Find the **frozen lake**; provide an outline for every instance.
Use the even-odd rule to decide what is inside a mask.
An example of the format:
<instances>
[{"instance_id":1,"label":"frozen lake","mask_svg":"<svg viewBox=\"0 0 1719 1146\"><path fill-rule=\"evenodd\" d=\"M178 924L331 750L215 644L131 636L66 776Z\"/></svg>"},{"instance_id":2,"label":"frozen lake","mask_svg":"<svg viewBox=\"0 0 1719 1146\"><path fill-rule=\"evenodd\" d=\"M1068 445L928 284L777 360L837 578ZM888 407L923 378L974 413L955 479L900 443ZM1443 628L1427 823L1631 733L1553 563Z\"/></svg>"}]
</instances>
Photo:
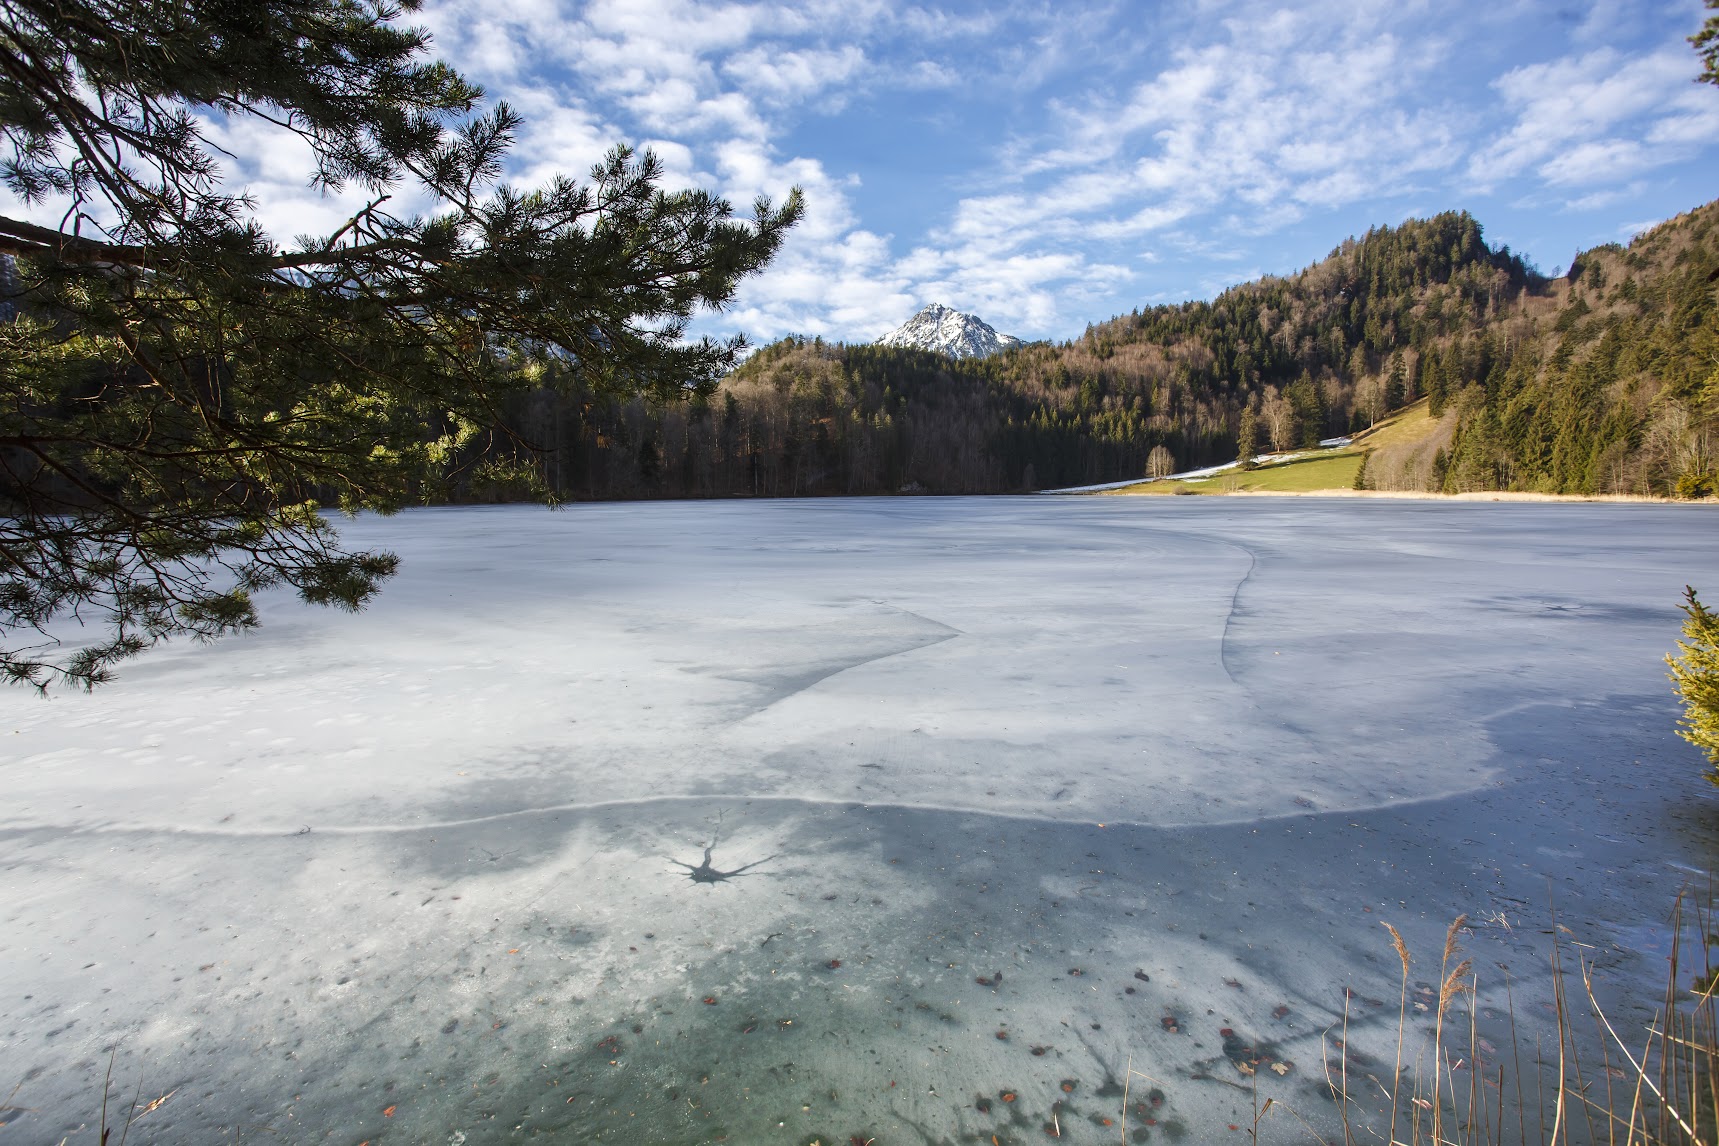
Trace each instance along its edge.
<instances>
[{"instance_id":1,"label":"frozen lake","mask_svg":"<svg viewBox=\"0 0 1719 1146\"><path fill-rule=\"evenodd\" d=\"M256 635L148 653L93 697L0 693L4 930L0 932L0 1082L20 1084L0 1118L21 1142L92 1142L111 1049L116 1109L172 1094L133 1127L132 1142L565 1142L924 1143L1116 1140L1130 1061L1133 1141L1243 1141L1258 1092L1329 1128L1321 1036L1347 1009L1356 1058L1391 1060L1398 964L1380 920L1400 926L1417 956L1414 981L1435 983L1446 924L1464 911L1484 989L1508 964L1524 1024L1544 1023L1548 900L1619 989L1622 1021L1663 990L1663 917L1685 879L1712 866L1711 798L1663 673L1686 581L1719 598L1719 517L1705 507L1165 498L1001 498L595 505L427 510L345 524L348 543L399 552L404 570L365 614L343 615L271 596ZM1271 1115L1261 1139L1309 1141L1295 1119Z\"/></svg>"}]
</instances>

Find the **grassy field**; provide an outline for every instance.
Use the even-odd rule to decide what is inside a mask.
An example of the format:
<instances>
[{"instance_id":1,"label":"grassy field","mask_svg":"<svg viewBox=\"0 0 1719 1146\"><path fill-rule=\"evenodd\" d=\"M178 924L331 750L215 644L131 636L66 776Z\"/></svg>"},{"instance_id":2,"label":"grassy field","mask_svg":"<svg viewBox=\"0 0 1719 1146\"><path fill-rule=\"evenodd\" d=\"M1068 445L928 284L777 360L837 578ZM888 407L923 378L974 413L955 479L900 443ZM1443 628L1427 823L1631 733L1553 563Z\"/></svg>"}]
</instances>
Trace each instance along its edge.
<instances>
[{"instance_id":1,"label":"grassy field","mask_svg":"<svg viewBox=\"0 0 1719 1146\"><path fill-rule=\"evenodd\" d=\"M1114 492L1124 494L1169 495L1178 494L1216 494L1259 491L1280 492L1311 492L1352 488L1363 455L1358 450L1342 449L1311 457L1264 465L1251 471L1231 470L1203 479L1166 480L1128 487Z\"/></svg>"},{"instance_id":2,"label":"grassy field","mask_svg":"<svg viewBox=\"0 0 1719 1146\"><path fill-rule=\"evenodd\" d=\"M1427 400L1423 398L1393 414L1373 427L1354 436L1353 446L1360 449L1375 449L1398 444L1417 442L1434 431L1436 424L1430 413Z\"/></svg>"},{"instance_id":3,"label":"grassy field","mask_svg":"<svg viewBox=\"0 0 1719 1146\"><path fill-rule=\"evenodd\" d=\"M1351 446L1275 463L1268 463L1250 471L1231 470L1205 478L1159 481L1128 487L1109 492L1132 495L1217 494L1255 492L1303 493L1352 489L1363 453L1382 448L1417 443L1438 428L1423 398L1356 436Z\"/></svg>"}]
</instances>

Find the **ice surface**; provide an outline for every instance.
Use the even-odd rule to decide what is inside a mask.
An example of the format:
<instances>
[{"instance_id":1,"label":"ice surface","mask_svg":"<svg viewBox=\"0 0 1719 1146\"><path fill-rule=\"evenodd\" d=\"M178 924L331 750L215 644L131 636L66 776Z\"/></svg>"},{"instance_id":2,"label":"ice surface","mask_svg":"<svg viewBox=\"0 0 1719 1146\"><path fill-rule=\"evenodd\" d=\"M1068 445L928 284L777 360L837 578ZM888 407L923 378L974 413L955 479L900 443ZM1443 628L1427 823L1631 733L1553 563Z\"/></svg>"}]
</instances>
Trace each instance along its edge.
<instances>
[{"instance_id":1,"label":"ice surface","mask_svg":"<svg viewBox=\"0 0 1719 1146\"><path fill-rule=\"evenodd\" d=\"M1396 962L1379 920L1403 927L1427 980L1448 919L1470 912L1476 961L1510 963L1532 1023L1548 890L1620 980L1658 991L1654 930L1687 871L1711 866L1697 755L1670 732L1676 711L1663 674L1682 586L1719 570L1719 520L1699 507L1248 500L1001 498L596 505L420 511L345 524L348 543L399 552L404 570L367 613L340 615L271 596L257 635L152 652L92 697L0 694L5 906L0 1073L22 1083L0 1121L29 1141L92 1141L111 1047L115 1079L170 1099L138 1121L133 1141L342 1141L479 1142L541 1135L614 1142L957 1142L1040 1138L1047 1123L1077 1141L1114 1141L1128 1062L1165 1092L1154 1130L1202 1140L1252 1118L1253 1086L1224 1056L1227 1027L1290 1067L1258 1088L1324 1126L1321 1032L1351 1006L1352 1046L1387 1053L1395 1033ZM1264 1136L1301 1141L1306 1131L1285 1118Z\"/></svg>"}]
</instances>

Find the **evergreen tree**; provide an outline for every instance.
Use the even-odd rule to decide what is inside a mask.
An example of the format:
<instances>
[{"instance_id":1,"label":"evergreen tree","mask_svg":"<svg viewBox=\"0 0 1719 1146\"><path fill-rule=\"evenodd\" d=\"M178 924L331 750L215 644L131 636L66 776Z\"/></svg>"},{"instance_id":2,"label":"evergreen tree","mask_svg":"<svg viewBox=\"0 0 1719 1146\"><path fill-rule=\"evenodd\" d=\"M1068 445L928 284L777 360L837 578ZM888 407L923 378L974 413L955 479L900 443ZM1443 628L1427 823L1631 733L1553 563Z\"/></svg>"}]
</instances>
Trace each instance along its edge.
<instances>
[{"instance_id":1,"label":"evergreen tree","mask_svg":"<svg viewBox=\"0 0 1719 1146\"><path fill-rule=\"evenodd\" d=\"M1241 414L1238 435L1237 458L1242 469L1249 470L1254 469L1256 465L1255 458L1258 451L1258 432L1256 416L1252 406L1243 406Z\"/></svg>"},{"instance_id":2,"label":"evergreen tree","mask_svg":"<svg viewBox=\"0 0 1719 1146\"><path fill-rule=\"evenodd\" d=\"M209 637L256 624L251 592L284 582L310 602L360 608L397 564L390 554L343 552L322 508L390 510L437 494L488 443L510 440L500 409L535 385L661 398L710 392L744 345L682 338L692 314L729 301L740 280L766 263L802 210L797 190L780 207L759 199L748 223L705 192L662 192L658 160L617 147L584 186L562 177L532 192L498 182L520 118L504 104L480 112L481 92L445 64L424 59L428 33L398 22L419 0L9 0L0 7L0 174L15 197L65 219L60 229L0 217L0 250L15 266L23 293L0 331L0 640L0 674L41 688L56 678L87 687L106 679L114 663L173 633ZM363 189L369 201L332 232L283 245L259 227L247 198L223 184L205 118L280 124L309 149L318 186ZM32 634L72 612L107 635L60 658ZM515 451L481 458L540 484L542 469ZM421 216L389 207L402 192L432 204Z\"/></svg>"},{"instance_id":3,"label":"evergreen tree","mask_svg":"<svg viewBox=\"0 0 1719 1146\"><path fill-rule=\"evenodd\" d=\"M1705 82L1719 84L1719 14L1707 18L1702 29L1697 33L1689 38L1703 60L1704 69L1698 78ZM1706 0L1706 6L1710 9L1719 9L1719 0Z\"/></svg>"},{"instance_id":4,"label":"evergreen tree","mask_svg":"<svg viewBox=\"0 0 1719 1146\"><path fill-rule=\"evenodd\" d=\"M1287 390L1285 396L1291 408L1293 417L1292 444L1305 448L1315 448L1323 435L1326 414L1325 405L1320 389L1305 371Z\"/></svg>"},{"instance_id":5,"label":"evergreen tree","mask_svg":"<svg viewBox=\"0 0 1719 1146\"><path fill-rule=\"evenodd\" d=\"M1384 392L1384 406L1387 411L1397 409L1404 403L1406 391L1406 371L1403 351L1399 347L1391 356Z\"/></svg>"},{"instance_id":6,"label":"evergreen tree","mask_svg":"<svg viewBox=\"0 0 1719 1146\"><path fill-rule=\"evenodd\" d=\"M1710 761L1709 779L1719 784L1719 617L1700 602L1694 588L1686 586L1683 610L1686 616L1682 628L1684 639L1677 641L1681 656L1669 655L1665 658L1676 690L1685 706L1685 716L1679 723L1679 735L1701 749Z\"/></svg>"},{"instance_id":7,"label":"evergreen tree","mask_svg":"<svg viewBox=\"0 0 1719 1146\"><path fill-rule=\"evenodd\" d=\"M1443 359L1429 350L1423 375L1428 401L1428 410L1434 418L1442 416L1449 397L1449 383Z\"/></svg>"}]
</instances>

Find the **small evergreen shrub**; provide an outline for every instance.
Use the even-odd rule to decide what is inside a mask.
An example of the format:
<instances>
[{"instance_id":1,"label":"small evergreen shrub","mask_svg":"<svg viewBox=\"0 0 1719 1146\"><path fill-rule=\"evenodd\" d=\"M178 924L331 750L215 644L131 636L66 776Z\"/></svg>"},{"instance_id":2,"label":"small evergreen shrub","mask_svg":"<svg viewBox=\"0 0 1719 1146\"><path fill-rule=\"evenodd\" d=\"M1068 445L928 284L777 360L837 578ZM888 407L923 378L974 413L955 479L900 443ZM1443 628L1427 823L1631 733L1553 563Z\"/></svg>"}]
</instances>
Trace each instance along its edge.
<instances>
[{"instance_id":1,"label":"small evergreen shrub","mask_svg":"<svg viewBox=\"0 0 1719 1146\"><path fill-rule=\"evenodd\" d=\"M1683 639L1677 642L1682 655L1666 655L1674 687L1685 705L1685 716L1679 723L1679 734L1705 752L1712 766L1707 775L1714 783L1719 784L1719 616L1702 605L1693 587L1686 586L1683 608L1686 618L1682 626Z\"/></svg>"},{"instance_id":2,"label":"small evergreen shrub","mask_svg":"<svg viewBox=\"0 0 1719 1146\"><path fill-rule=\"evenodd\" d=\"M1719 490L1719 478L1712 472L1698 473L1693 471L1682 474L1677 480L1675 486L1675 494L1677 498L1695 500L1711 497Z\"/></svg>"}]
</instances>

